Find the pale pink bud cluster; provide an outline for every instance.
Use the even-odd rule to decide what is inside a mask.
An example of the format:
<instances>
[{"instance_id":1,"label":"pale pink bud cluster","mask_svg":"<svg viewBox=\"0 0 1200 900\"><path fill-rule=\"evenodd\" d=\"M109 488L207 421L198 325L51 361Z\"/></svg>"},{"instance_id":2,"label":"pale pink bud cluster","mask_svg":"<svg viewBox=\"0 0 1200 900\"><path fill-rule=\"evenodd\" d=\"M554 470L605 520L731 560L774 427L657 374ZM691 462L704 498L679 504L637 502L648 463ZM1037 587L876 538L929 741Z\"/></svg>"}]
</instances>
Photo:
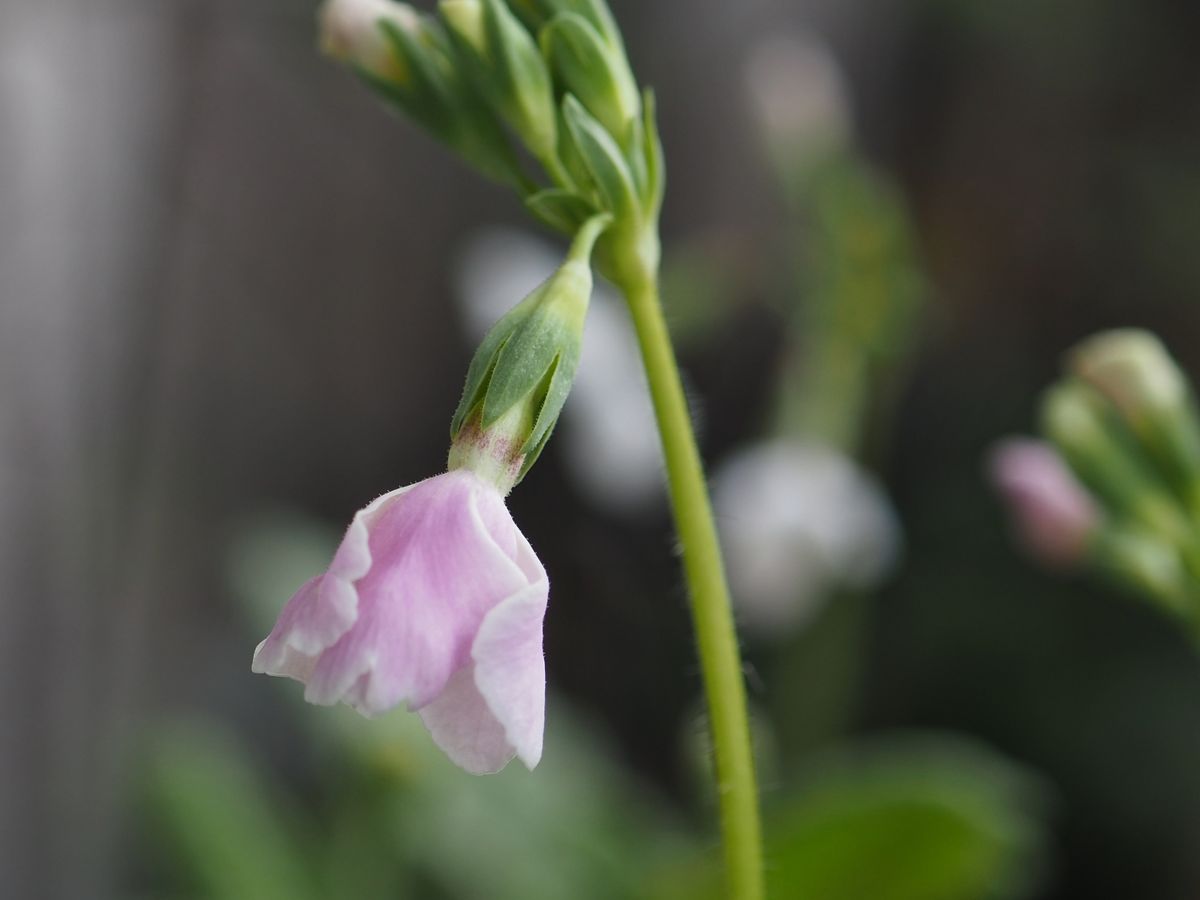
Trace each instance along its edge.
<instances>
[{"instance_id":1,"label":"pale pink bud cluster","mask_svg":"<svg viewBox=\"0 0 1200 900\"><path fill-rule=\"evenodd\" d=\"M1018 537L1032 555L1044 563L1055 567L1070 567L1080 564L1086 555L1089 541L1099 525L1101 514L1096 503L1052 446L1040 440L1011 438L998 444L990 456L989 471L992 480L1009 507Z\"/></svg>"},{"instance_id":2,"label":"pale pink bud cluster","mask_svg":"<svg viewBox=\"0 0 1200 900\"><path fill-rule=\"evenodd\" d=\"M286 605L274 629L254 652L253 671L290 677L306 684L305 699L316 704L346 703L370 717L402 704L419 713L436 742L456 764L473 773L498 772L515 754L531 769L538 763L542 750L545 692L542 626L549 593L545 570L512 519L497 488L469 470L458 469L382 495L355 516L327 571L304 584Z\"/></svg>"}]
</instances>

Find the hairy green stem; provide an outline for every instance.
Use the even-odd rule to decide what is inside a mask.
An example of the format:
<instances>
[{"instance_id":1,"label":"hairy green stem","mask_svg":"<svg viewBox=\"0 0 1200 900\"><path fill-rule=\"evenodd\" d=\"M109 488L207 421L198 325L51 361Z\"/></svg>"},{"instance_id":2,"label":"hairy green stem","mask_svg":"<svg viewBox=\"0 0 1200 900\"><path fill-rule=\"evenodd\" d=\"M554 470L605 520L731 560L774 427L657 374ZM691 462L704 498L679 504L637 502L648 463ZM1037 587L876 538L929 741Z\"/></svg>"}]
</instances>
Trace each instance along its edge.
<instances>
[{"instance_id":1,"label":"hairy green stem","mask_svg":"<svg viewBox=\"0 0 1200 900\"><path fill-rule=\"evenodd\" d=\"M712 510L678 368L661 308L656 272L622 285L635 325L662 442L672 504L688 583L697 646L708 703L729 895L734 900L762 900L764 893L759 808L741 659Z\"/></svg>"}]
</instances>

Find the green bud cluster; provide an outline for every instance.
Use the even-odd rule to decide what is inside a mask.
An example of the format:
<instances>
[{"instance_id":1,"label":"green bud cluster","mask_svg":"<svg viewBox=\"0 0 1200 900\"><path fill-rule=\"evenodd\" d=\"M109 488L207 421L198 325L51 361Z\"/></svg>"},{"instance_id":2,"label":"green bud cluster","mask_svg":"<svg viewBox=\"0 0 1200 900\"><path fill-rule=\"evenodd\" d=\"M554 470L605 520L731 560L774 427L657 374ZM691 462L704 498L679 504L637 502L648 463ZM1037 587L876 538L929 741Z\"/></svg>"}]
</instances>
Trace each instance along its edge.
<instances>
[{"instance_id":1,"label":"green bud cluster","mask_svg":"<svg viewBox=\"0 0 1200 900\"><path fill-rule=\"evenodd\" d=\"M482 342L470 364L462 397L452 420L449 468L467 467L493 482L506 494L526 474L545 446L567 398L580 357L583 328L593 282L589 262L593 246L611 218L603 213L588 221L580 230L564 263L554 274L497 322Z\"/></svg>"},{"instance_id":2,"label":"green bud cluster","mask_svg":"<svg viewBox=\"0 0 1200 900\"><path fill-rule=\"evenodd\" d=\"M658 222L665 176L652 95L639 89L630 67L620 33L605 0L440 0L436 16L418 14L406 4L382 0L327 0L327 10L350 4L370 5L375 25L387 40L387 56L381 58L371 33L337 55L349 60L375 90L484 174L516 187L528 209L546 225L573 236L595 214L607 213L613 219L598 246L598 260L605 273L624 286L656 269L659 255ZM521 165L518 147L534 160L541 171L531 175Z\"/></svg>"},{"instance_id":3,"label":"green bud cluster","mask_svg":"<svg viewBox=\"0 0 1200 900\"><path fill-rule=\"evenodd\" d=\"M1068 354L1068 375L1045 393L1042 406L1042 429L1103 507L1105 525L1092 548L1095 565L1188 620L1200 635L1200 420L1186 377L1156 337L1144 331L1126 329L1102 333L1082 342Z\"/></svg>"}]
</instances>

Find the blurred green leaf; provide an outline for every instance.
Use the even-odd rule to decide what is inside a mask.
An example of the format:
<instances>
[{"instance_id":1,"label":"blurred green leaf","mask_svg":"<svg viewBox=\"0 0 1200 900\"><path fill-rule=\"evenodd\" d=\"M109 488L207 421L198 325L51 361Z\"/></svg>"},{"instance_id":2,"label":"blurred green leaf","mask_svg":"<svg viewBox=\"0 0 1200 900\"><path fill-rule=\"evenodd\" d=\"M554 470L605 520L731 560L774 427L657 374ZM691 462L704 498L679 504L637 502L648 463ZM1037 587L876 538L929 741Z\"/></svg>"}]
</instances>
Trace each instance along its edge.
<instances>
[{"instance_id":1,"label":"blurred green leaf","mask_svg":"<svg viewBox=\"0 0 1200 900\"><path fill-rule=\"evenodd\" d=\"M417 717L400 712L367 722L349 711L330 710L326 716L306 722L335 739L329 749L382 776L376 793L390 823L392 853L448 896L470 900L608 899L643 896L641 884L659 860L687 846L682 834L613 762L596 736L572 718L569 710L551 701L545 755L534 774L515 762L500 774L483 778L467 776L436 749Z\"/></svg>"},{"instance_id":2,"label":"blurred green leaf","mask_svg":"<svg viewBox=\"0 0 1200 900\"><path fill-rule=\"evenodd\" d=\"M230 589L245 608L251 632L259 639L268 633L288 598L306 581L328 567L341 536L338 529L317 518L292 510L275 509L261 511L239 523L227 548L225 568Z\"/></svg>"},{"instance_id":3,"label":"blurred green leaf","mask_svg":"<svg viewBox=\"0 0 1200 900\"><path fill-rule=\"evenodd\" d=\"M844 752L813 770L806 790L773 819L768 846L771 877L777 896L818 897L826 900L978 900L1027 896L1041 838L1035 783L1012 764L980 748L947 739L910 737L889 739Z\"/></svg>"},{"instance_id":4,"label":"blurred green leaf","mask_svg":"<svg viewBox=\"0 0 1200 900\"><path fill-rule=\"evenodd\" d=\"M1016 900L1030 896L1040 874L1043 836L1040 814L1045 802L1038 782L1014 764L982 748L954 738L938 736L906 736L877 739L861 745L835 750L809 765L804 787L767 812L766 854L769 895L776 898L818 898L822 900ZM715 900L720 896L719 857L715 854L662 875L653 895L663 900Z\"/></svg>"},{"instance_id":5,"label":"blurred green leaf","mask_svg":"<svg viewBox=\"0 0 1200 900\"><path fill-rule=\"evenodd\" d=\"M296 833L296 817L253 764L244 750L215 723L180 725L164 733L152 746L147 773L149 802L167 848L193 880L199 896L213 900L309 900L321 897L307 859L312 848Z\"/></svg>"}]
</instances>

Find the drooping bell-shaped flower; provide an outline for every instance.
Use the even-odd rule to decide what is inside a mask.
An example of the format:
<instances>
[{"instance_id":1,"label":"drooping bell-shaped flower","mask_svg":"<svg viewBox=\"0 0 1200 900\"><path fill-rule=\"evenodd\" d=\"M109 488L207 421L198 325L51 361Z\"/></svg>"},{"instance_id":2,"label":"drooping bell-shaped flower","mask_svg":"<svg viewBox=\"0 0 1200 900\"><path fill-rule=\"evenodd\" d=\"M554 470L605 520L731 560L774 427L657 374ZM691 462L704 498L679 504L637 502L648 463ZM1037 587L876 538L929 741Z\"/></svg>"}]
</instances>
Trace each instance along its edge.
<instances>
[{"instance_id":1,"label":"drooping bell-shaped flower","mask_svg":"<svg viewBox=\"0 0 1200 900\"><path fill-rule=\"evenodd\" d=\"M531 769L541 756L545 682L542 648L542 623L548 599L548 580L540 561L513 521L497 488L469 470L457 469L383 495L357 514L327 571L304 584L286 606L275 627L254 653L253 671L294 678L306 683L305 700L318 704L346 703L372 717L403 703L420 713L436 742L454 762L473 773L497 772L516 754Z\"/></svg>"},{"instance_id":2,"label":"drooping bell-shaped flower","mask_svg":"<svg viewBox=\"0 0 1200 900\"><path fill-rule=\"evenodd\" d=\"M290 677L306 684L305 699L316 704L346 703L371 717L403 704L420 715L438 745L460 766L473 773L496 772L515 755L532 769L541 757L545 696L542 626L548 598L547 573L506 509L504 496L524 474L549 436L571 382L592 282L586 260L606 219L598 219L579 236L565 265L497 324L476 355L453 427L448 472L387 493L356 514L328 569L302 586L286 605L274 629L255 651L252 671Z\"/></svg>"}]
</instances>

